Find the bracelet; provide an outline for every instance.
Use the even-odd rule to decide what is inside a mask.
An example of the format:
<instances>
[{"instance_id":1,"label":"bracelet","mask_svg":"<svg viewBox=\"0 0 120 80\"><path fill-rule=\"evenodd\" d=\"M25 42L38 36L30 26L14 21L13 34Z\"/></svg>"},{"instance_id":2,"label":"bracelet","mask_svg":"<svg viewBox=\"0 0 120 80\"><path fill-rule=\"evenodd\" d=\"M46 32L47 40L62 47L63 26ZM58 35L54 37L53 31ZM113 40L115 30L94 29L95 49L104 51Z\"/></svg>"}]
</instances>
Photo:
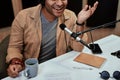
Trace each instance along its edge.
<instances>
[{"instance_id":1,"label":"bracelet","mask_svg":"<svg viewBox=\"0 0 120 80\"><path fill-rule=\"evenodd\" d=\"M10 62L11 65L17 65L15 64L20 65L23 67L24 67L24 65L23 60L22 60L18 58L13 58Z\"/></svg>"},{"instance_id":2,"label":"bracelet","mask_svg":"<svg viewBox=\"0 0 120 80\"><path fill-rule=\"evenodd\" d=\"M84 22L81 24L76 21L76 24L79 26L83 26L85 23Z\"/></svg>"}]
</instances>

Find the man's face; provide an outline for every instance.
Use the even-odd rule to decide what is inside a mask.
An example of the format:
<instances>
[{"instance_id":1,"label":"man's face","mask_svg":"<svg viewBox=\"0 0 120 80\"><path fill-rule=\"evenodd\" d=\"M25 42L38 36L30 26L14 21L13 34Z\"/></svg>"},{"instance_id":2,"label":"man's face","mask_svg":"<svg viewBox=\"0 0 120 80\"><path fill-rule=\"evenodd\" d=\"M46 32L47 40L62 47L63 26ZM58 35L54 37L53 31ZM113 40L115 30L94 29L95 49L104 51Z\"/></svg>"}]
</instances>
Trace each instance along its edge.
<instances>
[{"instance_id":1,"label":"man's face","mask_svg":"<svg viewBox=\"0 0 120 80\"><path fill-rule=\"evenodd\" d=\"M58 17L62 15L64 11L64 10L66 7L68 2L66 1L68 0L46 0L45 3L45 8L47 12L51 15L55 17Z\"/></svg>"}]
</instances>

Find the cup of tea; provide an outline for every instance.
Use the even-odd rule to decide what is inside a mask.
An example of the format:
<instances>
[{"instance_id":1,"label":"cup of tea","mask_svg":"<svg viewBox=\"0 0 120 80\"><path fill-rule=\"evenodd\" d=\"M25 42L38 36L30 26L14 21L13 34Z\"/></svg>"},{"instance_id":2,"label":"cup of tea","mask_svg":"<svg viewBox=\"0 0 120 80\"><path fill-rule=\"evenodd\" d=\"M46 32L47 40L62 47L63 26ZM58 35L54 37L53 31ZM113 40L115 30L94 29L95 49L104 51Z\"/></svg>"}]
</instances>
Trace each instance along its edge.
<instances>
[{"instance_id":1,"label":"cup of tea","mask_svg":"<svg viewBox=\"0 0 120 80\"><path fill-rule=\"evenodd\" d=\"M32 78L36 76L37 76L38 72L38 60L35 58L30 58L26 60L25 61L25 66L24 75L28 78Z\"/></svg>"}]
</instances>

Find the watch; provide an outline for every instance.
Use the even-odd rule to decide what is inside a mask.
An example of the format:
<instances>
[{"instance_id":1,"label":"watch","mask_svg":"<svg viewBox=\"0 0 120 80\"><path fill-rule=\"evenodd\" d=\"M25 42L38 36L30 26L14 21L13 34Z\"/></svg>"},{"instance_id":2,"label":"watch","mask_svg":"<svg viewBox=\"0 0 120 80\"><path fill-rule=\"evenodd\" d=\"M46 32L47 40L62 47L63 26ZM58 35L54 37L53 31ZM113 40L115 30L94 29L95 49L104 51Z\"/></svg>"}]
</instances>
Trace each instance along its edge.
<instances>
[{"instance_id":1,"label":"watch","mask_svg":"<svg viewBox=\"0 0 120 80\"><path fill-rule=\"evenodd\" d=\"M81 24L76 21L76 24L79 26L83 26L85 23L84 22Z\"/></svg>"}]
</instances>

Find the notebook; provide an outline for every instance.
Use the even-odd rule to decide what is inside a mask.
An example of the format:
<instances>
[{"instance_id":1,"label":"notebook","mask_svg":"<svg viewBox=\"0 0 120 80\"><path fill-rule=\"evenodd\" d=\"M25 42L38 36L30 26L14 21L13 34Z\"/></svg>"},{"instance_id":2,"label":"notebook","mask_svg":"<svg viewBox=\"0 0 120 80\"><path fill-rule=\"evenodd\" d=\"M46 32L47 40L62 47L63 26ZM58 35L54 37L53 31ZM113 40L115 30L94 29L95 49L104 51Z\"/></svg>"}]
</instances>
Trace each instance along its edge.
<instances>
[{"instance_id":1,"label":"notebook","mask_svg":"<svg viewBox=\"0 0 120 80\"><path fill-rule=\"evenodd\" d=\"M100 68L103 63L105 62L106 58L100 57L93 54L83 53L81 53L81 54L77 56L74 60L74 61L86 64L97 68Z\"/></svg>"}]
</instances>

